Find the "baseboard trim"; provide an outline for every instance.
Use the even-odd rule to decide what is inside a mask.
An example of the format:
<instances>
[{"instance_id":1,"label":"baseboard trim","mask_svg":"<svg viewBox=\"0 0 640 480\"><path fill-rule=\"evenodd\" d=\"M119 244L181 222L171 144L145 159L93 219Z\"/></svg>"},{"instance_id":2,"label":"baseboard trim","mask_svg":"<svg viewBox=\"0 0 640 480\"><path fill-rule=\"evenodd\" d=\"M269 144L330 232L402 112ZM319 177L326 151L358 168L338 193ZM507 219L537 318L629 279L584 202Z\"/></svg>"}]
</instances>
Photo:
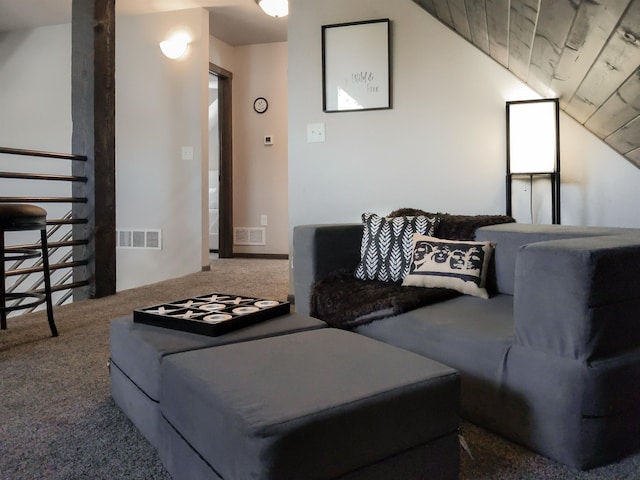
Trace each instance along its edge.
<instances>
[{"instance_id":1,"label":"baseboard trim","mask_svg":"<svg viewBox=\"0 0 640 480\"><path fill-rule=\"evenodd\" d=\"M288 260L290 255L286 254L265 254L243 253L233 253L233 258L245 258L268 259L275 259Z\"/></svg>"}]
</instances>

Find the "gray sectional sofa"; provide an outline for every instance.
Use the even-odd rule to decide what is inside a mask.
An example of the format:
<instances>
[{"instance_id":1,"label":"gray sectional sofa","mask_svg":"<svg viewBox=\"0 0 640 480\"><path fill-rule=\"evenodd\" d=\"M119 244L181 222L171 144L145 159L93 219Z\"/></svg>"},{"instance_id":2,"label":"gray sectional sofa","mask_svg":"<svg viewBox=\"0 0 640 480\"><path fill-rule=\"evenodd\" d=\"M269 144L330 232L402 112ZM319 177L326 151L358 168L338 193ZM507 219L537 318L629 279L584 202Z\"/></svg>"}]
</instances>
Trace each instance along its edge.
<instances>
[{"instance_id":1,"label":"gray sectional sofa","mask_svg":"<svg viewBox=\"0 0 640 480\"><path fill-rule=\"evenodd\" d=\"M456 295L393 315L366 315L364 321L345 323L347 329L420 354L457 369L461 377L462 417L562 463L582 469L608 464L640 448L640 240L640 229L508 224L482 226L475 231L476 240L496 243L488 279L489 299L466 295ZM337 272L353 272L359 263L363 224L296 225L293 238L295 311L308 314L312 309L311 295L316 305L323 302L322 293L314 292L314 287ZM341 305L331 305L337 312ZM331 324L331 318L321 318Z\"/></svg>"}]
</instances>

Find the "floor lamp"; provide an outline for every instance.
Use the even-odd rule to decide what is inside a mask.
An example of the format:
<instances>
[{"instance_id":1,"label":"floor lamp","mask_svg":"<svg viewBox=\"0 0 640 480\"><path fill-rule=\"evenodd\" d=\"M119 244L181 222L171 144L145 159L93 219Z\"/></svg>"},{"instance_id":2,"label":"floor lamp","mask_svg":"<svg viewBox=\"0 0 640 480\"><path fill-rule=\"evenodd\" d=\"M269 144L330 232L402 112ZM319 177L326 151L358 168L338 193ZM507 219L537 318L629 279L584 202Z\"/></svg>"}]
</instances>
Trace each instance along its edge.
<instances>
[{"instance_id":1,"label":"floor lamp","mask_svg":"<svg viewBox=\"0 0 640 480\"><path fill-rule=\"evenodd\" d=\"M534 177L547 177L551 183L551 215L553 224L560 224L560 155L559 132L559 98L549 99L506 102L507 148L506 205L506 213L512 216L512 185L514 178L529 177L532 187Z\"/></svg>"}]
</instances>

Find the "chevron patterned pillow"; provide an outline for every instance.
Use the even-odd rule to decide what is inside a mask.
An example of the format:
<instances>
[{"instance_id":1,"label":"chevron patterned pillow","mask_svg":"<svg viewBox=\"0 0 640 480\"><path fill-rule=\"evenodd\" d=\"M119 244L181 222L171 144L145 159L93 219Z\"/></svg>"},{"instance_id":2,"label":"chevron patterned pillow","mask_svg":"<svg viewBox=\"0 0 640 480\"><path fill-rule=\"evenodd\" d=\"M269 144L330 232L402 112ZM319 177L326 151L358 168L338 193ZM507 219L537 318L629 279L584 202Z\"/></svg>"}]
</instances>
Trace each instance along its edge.
<instances>
[{"instance_id":1,"label":"chevron patterned pillow","mask_svg":"<svg viewBox=\"0 0 640 480\"><path fill-rule=\"evenodd\" d=\"M361 260L353 276L362 280L375 280L389 282L401 282L407 274L411 261L414 233L433 236L439 223L439 217L414 216L382 217L374 213L364 213L362 217L363 225L363 235L361 245Z\"/></svg>"}]
</instances>

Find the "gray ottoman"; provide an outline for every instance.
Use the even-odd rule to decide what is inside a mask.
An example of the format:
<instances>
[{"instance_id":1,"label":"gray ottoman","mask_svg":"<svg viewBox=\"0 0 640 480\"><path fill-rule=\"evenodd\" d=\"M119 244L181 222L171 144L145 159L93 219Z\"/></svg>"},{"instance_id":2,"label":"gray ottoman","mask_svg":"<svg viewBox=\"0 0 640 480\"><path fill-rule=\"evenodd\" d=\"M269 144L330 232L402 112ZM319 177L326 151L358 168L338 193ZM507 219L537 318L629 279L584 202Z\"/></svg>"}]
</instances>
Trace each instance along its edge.
<instances>
[{"instance_id":1,"label":"gray ottoman","mask_svg":"<svg viewBox=\"0 0 640 480\"><path fill-rule=\"evenodd\" d=\"M320 479L367 480L457 479L459 471L459 448L457 434L459 419L459 378L455 370L432 360L351 332L327 328L171 355L161 363L160 408L162 415L159 454L174 479L216 479L307 480Z\"/></svg>"},{"instance_id":2,"label":"gray ottoman","mask_svg":"<svg viewBox=\"0 0 640 480\"><path fill-rule=\"evenodd\" d=\"M216 337L188 333L134 322L131 315L110 321L110 362L111 394L115 401L134 424L154 447L158 448L158 432L160 421L160 411L158 407L160 388L160 367L164 358L176 353L296 332L326 327L325 323L305 315L291 313Z\"/></svg>"}]
</instances>

